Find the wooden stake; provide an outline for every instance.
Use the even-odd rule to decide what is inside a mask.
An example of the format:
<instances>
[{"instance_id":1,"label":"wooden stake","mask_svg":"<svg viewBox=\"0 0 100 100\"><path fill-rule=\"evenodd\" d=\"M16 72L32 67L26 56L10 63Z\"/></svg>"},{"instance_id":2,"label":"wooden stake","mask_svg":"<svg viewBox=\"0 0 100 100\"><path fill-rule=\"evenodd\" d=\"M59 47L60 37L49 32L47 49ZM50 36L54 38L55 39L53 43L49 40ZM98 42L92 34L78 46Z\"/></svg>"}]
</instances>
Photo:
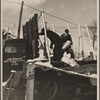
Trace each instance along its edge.
<instances>
[{"instance_id":1,"label":"wooden stake","mask_svg":"<svg viewBox=\"0 0 100 100\"><path fill-rule=\"evenodd\" d=\"M81 33L80 24L78 23L79 35L79 41L81 44L82 53L81 51L82 55L83 59L84 59L84 55L83 44L83 38Z\"/></svg>"},{"instance_id":2,"label":"wooden stake","mask_svg":"<svg viewBox=\"0 0 100 100\"><path fill-rule=\"evenodd\" d=\"M44 37L45 44L46 48L46 52L48 57L48 59L51 63L49 51L47 44L48 44L47 41L48 43L47 39L47 35L46 26L44 13L43 9L41 9L42 15L43 25L45 34Z\"/></svg>"},{"instance_id":3,"label":"wooden stake","mask_svg":"<svg viewBox=\"0 0 100 100\"><path fill-rule=\"evenodd\" d=\"M67 23L68 31L69 29L69 33L71 36L71 30L70 25L71 24ZM74 47L74 45L72 45L73 52L75 52Z\"/></svg>"},{"instance_id":4,"label":"wooden stake","mask_svg":"<svg viewBox=\"0 0 100 100\"><path fill-rule=\"evenodd\" d=\"M93 53L94 61L96 59L93 47L91 39L89 32L88 26L85 24L85 25L87 32L89 40L91 47Z\"/></svg>"},{"instance_id":5,"label":"wooden stake","mask_svg":"<svg viewBox=\"0 0 100 100\"><path fill-rule=\"evenodd\" d=\"M79 34L78 43L78 58L79 60L80 50L80 32L79 30Z\"/></svg>"},{"instance_id":6,"label":"wooden stake","mask_svg":"<svg viewBox=\"0 0 100 100\"><path fill-rule=\"evenodd\" d=\"M32 74L27 77L27 85L26 83L27 87L26 85L26 91L25 100L34 100L35 94L35 65L36 64L32 65L31 64L32 67L30 67L28 64L27 67L27 72L30 71ZM33 67L34 67L34 69L32 69L32 68ZM30 73L28 73L28 74L29 74ZM27 74L27 73L26 73L26 74Z\"/></svg>"},{"instance_id":7,"label":"wooden stake","mask_svg":"<svg viewBox=\"0 0 100 100\"><path fill-rule=\"evenodd\" d=\"M52 22L52 27L54 32L57 32L55 30L55 26Z\"/></svg>"},{"instance_id":8,"label":"wooden stake","mask_svg":"<svg viewBox=\"0 0 100 100\"><path fill-rule=\"evenodd\" d=\"M67 24L68 29L69 31L69 35L71 33L70 28L70 26L68 22Z\"/></svg>"},{"instance_id":9,"label":"wooden stake","mask_svg":"<svg viewBox=\"0 0 100 100\"><path fill-rule=\"evenodd\" d=\"M13 77L15 73L13 72L10 77L8 82L10 81L10 84L8 92L6 99L7 100L9 100L10 95L12 86L13 81ZM7 84L8 84L8 83L7 83Z\"/></svg>"}]
</instances>

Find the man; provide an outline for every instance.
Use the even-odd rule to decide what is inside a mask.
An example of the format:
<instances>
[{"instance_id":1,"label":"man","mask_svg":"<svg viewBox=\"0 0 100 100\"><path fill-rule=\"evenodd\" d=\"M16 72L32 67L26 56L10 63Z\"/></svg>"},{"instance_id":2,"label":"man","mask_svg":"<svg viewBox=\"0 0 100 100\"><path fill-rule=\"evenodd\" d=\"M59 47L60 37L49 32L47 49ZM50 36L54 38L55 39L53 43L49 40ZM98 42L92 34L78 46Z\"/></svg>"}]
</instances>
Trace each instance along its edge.
<instances>
[{"instance_id":1,"label":"man","mask_svg":"<svg viewBox=\"0 0 100 100\"><path fill-rule=\"evenodd\" d=\"M60 36L56 33L50 30L47 30L46 28L47 36L50 40L51 41L50 48L52 49L53 48L53 60L55 61L59 61L61 57L60 58L61 47L60 43L61 45L61 40ZM45 34L45 33L44 29L43 27L40 33L38 34L43 35ZM54 44L54 49L53 46Z\"/></svg>"},{"instance_id":2,"label":"man","mask_svg":"<svg viewBox=\"0 0 100 100\"><path fill-rule=\"evenodd\" d=\"M65 33L61 35L61 40L63 44L62 49L62 57L65 51L68 55L70 52L71 58L74 58L74 53L71 47L71 46L73 43L71 36L69 33L69 30L67 29L65 29Z\"/></svg>"}]
</instances>

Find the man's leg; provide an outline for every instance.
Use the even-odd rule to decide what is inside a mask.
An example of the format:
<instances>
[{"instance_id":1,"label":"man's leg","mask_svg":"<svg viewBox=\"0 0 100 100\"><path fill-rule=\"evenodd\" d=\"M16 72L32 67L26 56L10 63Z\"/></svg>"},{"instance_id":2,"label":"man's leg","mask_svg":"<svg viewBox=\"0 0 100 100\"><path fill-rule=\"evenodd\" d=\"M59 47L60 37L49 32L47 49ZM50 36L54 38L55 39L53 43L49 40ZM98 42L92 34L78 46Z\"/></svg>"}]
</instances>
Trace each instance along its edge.
<instances>
[{"instance_id":1,"label":"man's leg","mask_svg":"<svg viewBox=\"0 0 100 100\"><path fill-rule=\"evenodd\" d=\"M61 53L61 48L59 46L58 42L56 42L53 50L53 55L54 61L60 61L61 57L60 51Z\"/></svg>"}]
</instances>

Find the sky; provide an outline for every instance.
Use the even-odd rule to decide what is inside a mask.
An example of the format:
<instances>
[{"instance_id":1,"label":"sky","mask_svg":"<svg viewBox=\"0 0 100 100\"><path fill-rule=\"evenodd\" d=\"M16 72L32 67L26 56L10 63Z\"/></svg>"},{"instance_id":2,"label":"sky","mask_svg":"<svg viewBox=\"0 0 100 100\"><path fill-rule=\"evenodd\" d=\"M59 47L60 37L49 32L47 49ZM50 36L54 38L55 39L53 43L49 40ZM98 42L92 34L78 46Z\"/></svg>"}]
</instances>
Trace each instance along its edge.
<instances>
[{"instance_id":1,"label":"sky","mask_svg":"<svg viewBox=\"0 0 100 100\"><path fill-rule=\"evenodd\" d=\"M74 48L76 51L78 47L78 38L79 30L77 26L77 23L78 24L85 27L85 24L87 24L87 25L94 20L97 20L97 0L23 0L25 5L31 6L29 7L28 7L24 5L22 19L22 25L24 25L29 19L33 17L35 13L39 13L37 14L40 15L40 11L38 11L32 8L35 8L39 10L41 10L41 8L46 12L50 14L63 19L67 21L69 21L68 22L63 21L53 17L46 14L45 15L45 20L47 23L47 27L51 29L52 29L52 25L53 23L55 27L55 31L60 35L63 33L66 28L68 28L68 24L70 27L70 33L72 36L75 45ZM12 28L11 31L15 33L12 34L17 35L17 31L18 27L19 16L21 4L22 1L20 0L3 0L2 3L2 27L5 29ZM87 37L84 37L83 42L85 47L84 48L86 52L89 52L91 50L89 42ZM39 29L41 29L42 18L40 18L39 21ZM81 29L82 32L86 31L85 29ZM11 3L11 1L13 2L17 2L15 3ZM73 24L70 23L75 23ZM22 32L21 35L22 37ZM88 51L87 49L88 47Z\"/></svg>"}]
</instances>

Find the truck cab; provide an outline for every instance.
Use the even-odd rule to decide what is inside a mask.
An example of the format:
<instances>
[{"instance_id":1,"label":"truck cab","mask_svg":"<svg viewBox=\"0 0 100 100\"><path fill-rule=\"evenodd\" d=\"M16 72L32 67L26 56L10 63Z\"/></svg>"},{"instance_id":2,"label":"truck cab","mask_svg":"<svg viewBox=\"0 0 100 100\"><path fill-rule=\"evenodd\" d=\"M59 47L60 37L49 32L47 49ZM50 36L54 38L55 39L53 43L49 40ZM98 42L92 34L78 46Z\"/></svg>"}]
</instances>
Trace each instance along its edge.
<instances>
[{"instance_id":1,"label":"truck cab","mask_svg":"<svg viewBox=\"0 0 100 100\"><path fill-rule=\"evenodd\" d=\"M11 70L20 71L22 71L23 67L23 62L24 62L28 59L32 58L32 56L31 52L32 54L31 50L32 50L27 40L23 39L10 39L12 40L7 40L5 43L4 47L3 48L3 76L5 79L8 78L11 73Z\"/></svg>"}]
</instances>

